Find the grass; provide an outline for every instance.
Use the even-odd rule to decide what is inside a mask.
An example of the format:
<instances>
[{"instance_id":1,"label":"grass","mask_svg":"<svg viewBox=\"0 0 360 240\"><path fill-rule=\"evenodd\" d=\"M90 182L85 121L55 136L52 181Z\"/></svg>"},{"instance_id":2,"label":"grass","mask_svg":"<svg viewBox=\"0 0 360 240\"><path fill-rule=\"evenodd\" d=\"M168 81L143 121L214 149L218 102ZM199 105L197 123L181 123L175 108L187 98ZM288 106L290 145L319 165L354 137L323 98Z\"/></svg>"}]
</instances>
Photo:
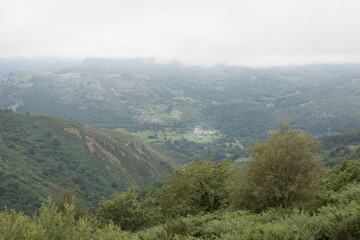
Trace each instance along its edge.
<instances>
[{"instance_id":1,"label":"grass","mask_svg":"<svg viewBox=\"0 0 360 240\"><path fill-rule=\"evenodd\" d=\"M211 142L220 138L220 136L216 135L199 135L194 133L190 131L186 131L185 133L179 133L179 130L173 131L175 130L164 129L166 130L158 131L150 131L152 130L139 131L133 134L141 138L150 143L163 142L167 140L175 141L176 140L180 140L183 138L187 139L189 141L194 141L200 143L207 143ZM125 131L122 129L116 129L119 131ZM202 137L198 140L197 138L198 136ZM157 136L157 138L154 137Z\"/></svg>"}]
</instances>

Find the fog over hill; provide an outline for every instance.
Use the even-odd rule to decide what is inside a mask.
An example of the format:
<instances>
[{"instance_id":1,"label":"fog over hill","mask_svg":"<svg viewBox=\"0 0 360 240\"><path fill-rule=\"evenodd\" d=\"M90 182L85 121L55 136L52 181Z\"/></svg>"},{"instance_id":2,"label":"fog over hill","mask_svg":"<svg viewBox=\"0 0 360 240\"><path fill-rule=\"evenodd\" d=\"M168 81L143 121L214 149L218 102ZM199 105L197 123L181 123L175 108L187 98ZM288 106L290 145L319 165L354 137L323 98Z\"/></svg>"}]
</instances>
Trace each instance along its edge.
<instances>
[{"instance_id":1,"label":"fog over hill","mask_svg":"<svg viewBox=\"0 0 360 240\"><path fill-rule=\"evenodd\" d=\"M239 138L249 136L257 138L266 137L268 131L275 128L279 121L294 121L295 125L316 135L328 135L358 126L360 117L358 96L360 92L360 65L316 65L268 68L249 68L220 65L208 68L184 65L179 63L162 64L146 59L89 59L77 64L55 71L19 71L6 74L0 78L0 107L9 108L22 113L27 112L65 117L91 125L112 128L138 129L160 127L184 127L202 125L210 127Z\"/></svg>"}]
</instances>

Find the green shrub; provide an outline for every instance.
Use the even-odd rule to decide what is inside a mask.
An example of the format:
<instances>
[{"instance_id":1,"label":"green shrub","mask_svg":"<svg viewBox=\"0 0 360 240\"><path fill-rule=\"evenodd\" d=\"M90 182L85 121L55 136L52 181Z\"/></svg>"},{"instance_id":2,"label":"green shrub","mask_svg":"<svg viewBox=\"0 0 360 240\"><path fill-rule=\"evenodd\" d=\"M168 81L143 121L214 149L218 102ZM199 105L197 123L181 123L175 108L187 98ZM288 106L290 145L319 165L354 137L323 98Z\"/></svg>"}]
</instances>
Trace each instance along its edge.
<instances>
[{"instance_id":1,"label":"green shrub","mask_svg":"<svg viewBox=\"0 0 360 240\"><path fill-rule=\"evenodd\" d=\"M51 199L48 200L41 208L38 216L31 217L26 216L22 213L17 213L13 210L9 211L4 211L0 213L0 239L37 239L70 240L89 239L92 237L94 230L93 226L87 217L81 217L76 221L76 211L74 210L75 206L65 203L63 212L59 210Z\"/></svg>"},{"instance_id":2,"label":"green shrub","mask_svg":"<svg viewBox=\"0 0 360 240\"><path fill-rule=\"evenodd\" d=\"M129 240L135 239L134 240L138 239L137 236L132 234L128 232L122 231L119 226L114 225L116 224L110 223L100 228L99 227L93 235L91 239L98 240L110 240L117 239L122 240L120 239Z\"/></svg>"},{"instance_id":3,"label":"green shrub","mask_svg":"<svg viewBox=\"0 0 360 240\"><path fill-rule=\"evenodd\" d=\"M10 211L6 210L0 213L0 239L8 240L27 239L32 240L45 239L46 234L45 233L45 229L43 229L41 225L39 225L30 218L22 213L17 213L13 210Z\"/></svg>"},{"instance_id":4,"label":"green shrub","mask_svg":"<svg viewBox=\"0 0 360 240\"><path fill-rule=\"evenodd\" d=\"M359 183L360 181L360 161L358 160L353 160L349 161L349 160L343 162L339 165L333 168L330 173L325 176L323 181L329 191L330 190L337 191L345 188L348 184L355 183Z\"/></svg>"},{"instance_id":5,"label":"green shrub","mask_svg":"<svg viewBox=\"0 0 360 240\"><path fill-rule=\"evenodd\" d=\"M217 164L211 159L207 161L202 161L188 165L180 169L174 169L171 174L167 176L168 180L161 190L160 199L160 206L164 215L170 217L175 217L200 214L211 212L228 207L228 192L226 187L227 181L231 167L226 161L219 164Z\"/></svg>"},{"instance_id":6,"label":"green shrub","mask_svg":"<svg viewBox=\"0 0 360 240\"><path fill-rule=\"evenodd\" d=\"M352 201L349 203L344 202L337 205L330 205L321 209L320 215L325 223L325 235L331 239L337 240L348 239L360 239L360 203L356 201Z\"/></svg>"},{"instance_id":7,"label":"green shrub","mask_svg":"<svg viewBox=\"0 0 360 240\"><path fill-rule=\"evenodd\" d=\"M148 195L143 199L139 202L136 198L135 192L133 188L129 188L127 191L120 194L116 194L109 200L103 200L100 204L99 208L98 213L100 219L105 225L111 222L121 227L121 229L131 231L135 231L151 226L159 221L161 218L158 213L158 208L155 206L156 202L154 198Z\"/></svg>"},{"instance_id":8,"label":"green shrub","mask_svg":"<svg viewBox=\"0 0 360 240\"><path fill-rule=\"evenodd\" d=\"M76 240L81 239L88 239L91 237L93 229L89 222L88 217L81 217L76 221L76 213L74 205L64 204L64 211L59 211L54 202L50 199L41 207L39 215L34 217L34 221L44 229L46 238L51 239L72 239Z\"/></svg>"}]
</instances>

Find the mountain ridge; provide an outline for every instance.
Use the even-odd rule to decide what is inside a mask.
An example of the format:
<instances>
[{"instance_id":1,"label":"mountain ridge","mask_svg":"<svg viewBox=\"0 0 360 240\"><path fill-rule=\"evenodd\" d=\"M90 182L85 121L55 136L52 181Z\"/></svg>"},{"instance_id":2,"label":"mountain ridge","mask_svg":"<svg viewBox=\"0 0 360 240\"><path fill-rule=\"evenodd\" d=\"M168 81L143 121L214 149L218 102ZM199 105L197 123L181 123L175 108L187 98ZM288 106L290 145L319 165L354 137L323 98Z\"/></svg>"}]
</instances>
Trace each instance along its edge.
<instances>
[{"instance_id":1,"label":"mountain ridge","mask_svg":"<svg viewBox=\"0 0 360 240\"><path fill-rule=\"evenodd\" d=\"M261 133L275 128L280 120L288 121L295 120L295 125L318 136L341 132L360 125L360 117L358 97L360 93L360 65L316 65L289 67L265 68L260 69L221 65L207 68L183 65L178 63L168 64L161 64L140 59L127 60L87 59L80 64L54 72L13 72L0 77L0 107L13 109L22 113L27 112L69 118L89 125L110 128L125 128L130 131L144 128L173 126L208 125L215 129L220 129L223 133L241 137L250 136L257 139L267 137ZM345 122L342 116L347 116Z\"/></svg>"},{"instance_id":2,"label":"mountain ridge","mask_svg":"<svg viewBox=\"0 0 360 240\"><path fill-rule=\"evenodd\" d=\"M101 129L88 126L70 120L38 115L28 115L18 114L11 111L0 109L0 160L1 168L0 177L2 181L0 187L0 206L3 210L5 206L28 212L39 207L40 203L52 192L59 188L72 188L83 198L87 206L94 206L104 197L108 197L116 191L122 191L131 185L143 186L154 180L164 177L171 170L170 161L147 145L139 138L129 134L107 129Z\"/></svg>"}]
</instances>

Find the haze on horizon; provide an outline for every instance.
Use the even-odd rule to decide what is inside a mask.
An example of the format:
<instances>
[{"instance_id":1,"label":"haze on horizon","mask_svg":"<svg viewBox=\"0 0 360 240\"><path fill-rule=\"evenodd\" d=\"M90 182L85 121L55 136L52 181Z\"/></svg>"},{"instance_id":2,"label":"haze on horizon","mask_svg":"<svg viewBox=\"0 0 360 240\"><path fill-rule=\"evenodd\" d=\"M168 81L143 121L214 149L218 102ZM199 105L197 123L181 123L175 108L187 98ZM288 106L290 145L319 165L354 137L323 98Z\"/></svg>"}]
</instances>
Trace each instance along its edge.
<instances>
[{"instance_id":1,"label":"haze on horizon","mask_svg":"<svg viewBox=\"0 0 360 240\"><path fill-rule=\"evenodd\" d=\"M204 65L223 64L251 66L255 67L323 63L360 63L360 13L360 2L355 0L271 0L255 0L249 1L224 0L220 1L204 0L191 1L187 0L134 0L130 1L114 0L51 0L1 0L0 5L0 58L25 57L37 57L83 58L90 57L123 58L133 58L138 57L153 58L161 62L174 60L189 64Z\"/></svg>"}]
</instances>

